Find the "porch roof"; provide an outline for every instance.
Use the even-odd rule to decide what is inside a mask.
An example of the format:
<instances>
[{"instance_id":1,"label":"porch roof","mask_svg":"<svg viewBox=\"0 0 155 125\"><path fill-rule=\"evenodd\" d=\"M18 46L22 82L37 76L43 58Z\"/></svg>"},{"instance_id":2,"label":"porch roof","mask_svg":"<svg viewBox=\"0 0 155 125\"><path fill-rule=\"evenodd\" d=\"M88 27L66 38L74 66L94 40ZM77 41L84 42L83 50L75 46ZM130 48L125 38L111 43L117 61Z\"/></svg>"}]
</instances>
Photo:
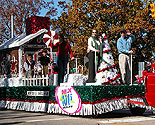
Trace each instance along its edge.
<instances>
[{"instance_id":1,"label":"porch roof","mask_svg":"<svg viewBox=\"0 0 155 125\"><path fill-rule=\"evenodd\" d=\"M23 33L12 38L0 45L0 50L11 48L18 47L33 39L42 34L48 31L46 29L42 29L37 32L33 34L31 34L27 36L26 37L26 33Z\"/></svg>"}]
</instances>

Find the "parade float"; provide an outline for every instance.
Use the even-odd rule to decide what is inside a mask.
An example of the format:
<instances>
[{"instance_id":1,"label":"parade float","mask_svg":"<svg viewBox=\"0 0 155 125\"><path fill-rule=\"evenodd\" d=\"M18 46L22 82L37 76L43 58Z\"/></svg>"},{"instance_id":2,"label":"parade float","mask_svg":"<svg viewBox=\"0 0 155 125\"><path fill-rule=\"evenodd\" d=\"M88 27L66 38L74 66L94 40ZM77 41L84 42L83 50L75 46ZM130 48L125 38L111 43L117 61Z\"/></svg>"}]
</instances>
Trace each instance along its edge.
<instances>
[{"instance_id":1,"label":"parade float","mask_svg":"<svg viewBox=\"0 0 155 125\"><path fill-rule=\"evenodd\" d=\"M50 31L48 26L44 26L48 21L48 19L45 19L47 22L39 24L40 17L34 17L28 18L27 24L29 28L26 34L22 34L11 39L0 46L1 66L1 74L6 76L1 77L0 86L0 107L7 109L19 110L35 112L43 112L55 114L78 115L86 116L89 115L96 115L121 109L126 109L130 108L131 112L135 114L141 114L146 110L154 110L155 102L154 98L155 80L155 73L148 73L143 71L143 77L138 79L141 79L140 83L137 82L133 84L129 85L120 85L120 78L115 65L110 46L106 39L103 43L103 52L102 61L96 73L96 83L86 83L87 77L82 74L77 73L71 74L66 74L64 82L57 86L55 81L55 77L57 73L53 70L49 76L47 76L47 80L44 85L45 79L39 78L37 77L29 79L24 78L22 68L23 61L28 53L34 54L34 58L36 58L35 54L41 49L46 48L49 43L53 41L53 34L51 37L52 32ZM12 60L15 65L13 66L16 71L10 69L11 73L15 73L11 76L9 72L4 72L4 61L4 57L8 60L5 64L9 64ZM5 65L5 69L9 68ZM105 37L105 34L102 35ZM27 80L27 83L24 82ZM42 39L47 38L44 40ZM48 50L51 51L51 49Z\"/></svg>"}]
</instances>

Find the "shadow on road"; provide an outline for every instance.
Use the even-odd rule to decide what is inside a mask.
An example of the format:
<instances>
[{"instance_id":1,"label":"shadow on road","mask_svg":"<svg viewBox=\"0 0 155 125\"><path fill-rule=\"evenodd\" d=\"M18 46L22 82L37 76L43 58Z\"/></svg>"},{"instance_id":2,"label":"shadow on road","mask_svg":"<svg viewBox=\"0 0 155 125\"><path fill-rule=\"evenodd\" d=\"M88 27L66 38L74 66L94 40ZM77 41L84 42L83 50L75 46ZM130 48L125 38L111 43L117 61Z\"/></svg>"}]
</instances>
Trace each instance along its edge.
<instances>
[{"instance_id":1,"label":"shadow on road","mask_svg":"<svg viewBox=\"0 0 155 125\"><path fill-rule=\"evenodd\" d=\"M79 116L78 117L83 118L100 119L103 118L110 118L108 119L116 118L131 117L133 116L131 112L130 111L130 110L125 109L123 110L118 110L106 113L92 116ZM142 115L145 117L149 117L153 115L151 111L147 111ZM78 116L72 116L72 117L76 117Z\"/></svg>"},{"instance_id":2,"label":"shadow on road","mask_svg":"<svg viewBox=\"0 0 155 125\"><path fill-rule=\"evenodd\" d=\"M24 121L22 122L13 122L7 123L9 122L5 123L0 123L0 125L6 125L17 124L24 123Z\"/></svg>"},{"instance_id":3,"label":"shadow on road","mask_svg":"<svg viewBox=\"0 0 155 125\"><path fill-rule=\"evenodd\" d=\"M34 118L35 117L48 115L49 114L41 113L36 114L36 112L29 112L19 111L5 110L7 111L6 113L3 109L2 113L0 110L0 121L6 119L14 119L18 118L16 119L20 118L18 119L23 118L33 117ZM15 123L11 123L9 124L13 124Z\"/></svg>"}]
</instances>

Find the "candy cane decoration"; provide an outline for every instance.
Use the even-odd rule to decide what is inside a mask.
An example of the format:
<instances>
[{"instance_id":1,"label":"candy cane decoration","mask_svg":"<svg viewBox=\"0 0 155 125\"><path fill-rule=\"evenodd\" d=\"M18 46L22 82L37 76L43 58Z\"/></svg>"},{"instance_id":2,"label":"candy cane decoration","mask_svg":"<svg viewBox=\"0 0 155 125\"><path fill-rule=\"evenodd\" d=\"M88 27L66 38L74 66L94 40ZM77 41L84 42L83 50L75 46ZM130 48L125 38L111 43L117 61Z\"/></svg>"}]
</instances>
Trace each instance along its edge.
<instances>
[{"instance_id":1,"label":"candy cane decoration","mask_svg":"<svg viewBox=\"0 0 155 125\"><path fill-rule=\"evenodd\" d=\"M50 56L51 54L50 58L53 59L52 48L54 44L55 45L58 41L59 43L59 38L57 33L54 31L48 31L48 32L44 34L43 39L43 40L47 46L50 46ZM51 62L51 67L53 67L52 64ZM53 45L51 44L52 42L53 44ZM52 72L53 71L49 72L52 73ZM53 78L52 82L54 80ZM51 70L52 70L52 69L51 68ZM55 82L56 82L56 81L55 80Z\"/></svg>"},{"instance_id":2,"label":"candy cane decoration","mask_svg":"<svg viewBox=\"0 0 155 125\"><path fill-rule=\"evenodd\" d=\"M82 75L83 73L83 66L82 65L78 65L78 73L80 73L80 68L81 70Z\"/></svg>"},{"instance_id":3,"label":"candy cane decoration","mask_svg":"<svg viewBox=\"0 0 155 125\"><path fill-rule=\"evenodd\" d=\"M105 33L103 33L102 36L102 38L106 39L107 37Z\"/></svg>"},{"instance_id":4,"label":"candy cane decoration","mask_svg":"<svg viewBox=\"0 0 155 125\"><path fill-rule=\"evenodd\" d=\"M51 42L55 45L59 40L58 38L58 34L54 31L48 31L48 32L44 34L43 39L46 45L49 46Z\"/></svg>"}]
</instances>

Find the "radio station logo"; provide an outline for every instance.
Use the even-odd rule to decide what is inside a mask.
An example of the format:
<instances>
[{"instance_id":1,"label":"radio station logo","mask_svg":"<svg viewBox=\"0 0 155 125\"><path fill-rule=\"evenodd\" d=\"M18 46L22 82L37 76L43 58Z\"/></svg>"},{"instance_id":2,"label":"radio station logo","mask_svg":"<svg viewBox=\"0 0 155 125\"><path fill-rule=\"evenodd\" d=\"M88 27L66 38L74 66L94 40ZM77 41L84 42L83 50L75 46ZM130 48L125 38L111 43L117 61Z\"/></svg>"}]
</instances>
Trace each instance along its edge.
<instances>
[{"instance_id":1,"label":"radio station logo","mask_svg":"<svg viewBox=\"0 0 155 125\"><path fill-rule=\"evenodd\" d=\"M55 97L58 103L60 108L65 112L69 114L77 113L81 110L82 106L80 97L76 90L72 87L64 87L58 86L55 90Z\"/></svg>"}]
</instances>

